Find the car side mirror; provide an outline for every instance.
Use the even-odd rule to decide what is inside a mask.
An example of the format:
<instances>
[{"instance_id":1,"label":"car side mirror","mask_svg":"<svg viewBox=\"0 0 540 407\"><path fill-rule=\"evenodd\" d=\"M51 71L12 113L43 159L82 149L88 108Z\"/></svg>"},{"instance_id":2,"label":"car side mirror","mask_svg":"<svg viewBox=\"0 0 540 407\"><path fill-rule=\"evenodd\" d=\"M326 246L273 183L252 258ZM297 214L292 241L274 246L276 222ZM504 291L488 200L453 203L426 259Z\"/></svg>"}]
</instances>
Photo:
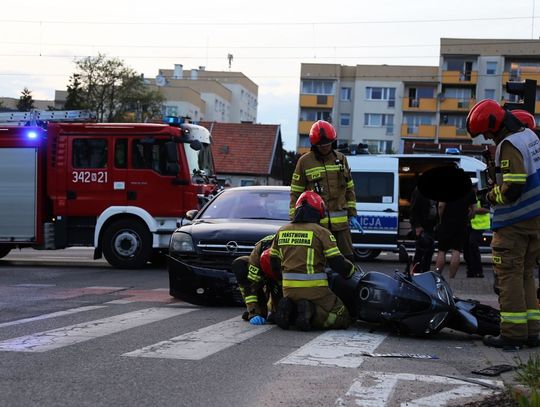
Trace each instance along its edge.
<instances>
[{"instance_id":1,"label":"car side mirror","mask_svg":"<svg viewBox=\"0 0 540 407\"><path fill-rule=\"evenodd\" d=\"M186 212L186 219L191 220L189 221L193 220L198 213L199 211L197 209L193 209Z\"/></svg>"}]
</instances>

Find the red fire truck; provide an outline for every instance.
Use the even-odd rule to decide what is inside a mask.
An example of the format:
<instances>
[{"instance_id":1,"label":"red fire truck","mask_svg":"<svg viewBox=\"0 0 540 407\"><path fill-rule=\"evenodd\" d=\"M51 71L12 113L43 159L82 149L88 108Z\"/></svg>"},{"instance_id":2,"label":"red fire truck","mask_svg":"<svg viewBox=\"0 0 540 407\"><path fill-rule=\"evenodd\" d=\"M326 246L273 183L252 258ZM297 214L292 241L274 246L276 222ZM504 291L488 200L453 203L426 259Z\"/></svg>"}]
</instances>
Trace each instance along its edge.
<instances>
[{"instance_id":1,"label":"red fire truck","mask_svg":"<svg viewBox=\"0 0 540 407\"><path fill-rule=\"evenodd\" d=\"M91 115L84 111L46 112L35 111L28 113L0 113L0 259L17 247L33 247L37 249L60 249L73 246L93 246L95 260L103 255L112 266L118 268L141 268L168 247L170 235L181 224L187 211L202 206L205 196L212 193L217 185L210 179L214 175L209 132L206 128L167 117L167 124L108 124L87 122Z\"/></svg>"}]
</instances>

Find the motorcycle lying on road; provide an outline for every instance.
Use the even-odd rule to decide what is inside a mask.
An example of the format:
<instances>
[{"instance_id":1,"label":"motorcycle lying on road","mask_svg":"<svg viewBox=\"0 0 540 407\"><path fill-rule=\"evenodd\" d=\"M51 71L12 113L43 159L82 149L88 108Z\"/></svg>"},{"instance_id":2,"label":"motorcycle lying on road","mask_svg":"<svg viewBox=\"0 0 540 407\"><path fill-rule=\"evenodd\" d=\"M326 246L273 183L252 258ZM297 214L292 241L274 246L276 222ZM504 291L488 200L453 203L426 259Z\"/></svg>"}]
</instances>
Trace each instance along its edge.
<instances>
[{"instance_id":1,"label":"motorcycle lying on road","mask_svg":"<svg viewBox=\"0 0 540 407\"><path fill-rule=\"evenodd\" d=\"M415 275L412 265L412 256L409 255L403 245L399 249L400 262L406 262L405 272L397 271L391 276L375 271L366 272L358 271L347 281L336 273L329 274L330 287L342 300L352 316L358 320L385 325L401 334L416 335L424 335L435 334L445 327L471 334L484 335L498 335L500 331L500 314L499 310L470 299L465 300L455 297L447 281L438 273L430 271Z\"/></svg>"}]
</instances>

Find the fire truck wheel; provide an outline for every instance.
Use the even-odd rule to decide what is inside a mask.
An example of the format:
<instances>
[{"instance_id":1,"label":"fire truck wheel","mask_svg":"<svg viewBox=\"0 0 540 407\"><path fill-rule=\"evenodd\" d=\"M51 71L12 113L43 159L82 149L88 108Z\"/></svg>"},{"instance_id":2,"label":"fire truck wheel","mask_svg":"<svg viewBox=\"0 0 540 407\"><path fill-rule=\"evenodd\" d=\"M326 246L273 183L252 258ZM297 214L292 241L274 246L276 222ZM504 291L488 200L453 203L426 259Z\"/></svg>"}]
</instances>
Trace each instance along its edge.
<instances>
[{"instance_id":1,"label":"fire truck wheel","mask_svg":"<svg viewBox=\"0 0 540 407\"><path fill-rule=\"evenodd\" d=\"M144 267L152 254L152 236L146 225L140 221L136 221L127 219L122 219L114 222L104 231L102 244L104 257L114 268L129 269L138 269Z\"/></svg>"},{"instance_id":2,"label":"fire truck wheel","mask_svg":"<svg viewBox=\"0 0 540 407\"><path fill-rule=\"evenodd\" d=\"M11 247L0 247L0 258L2 258L8 255L11 250Z\"/></svg>"}]
</instances>

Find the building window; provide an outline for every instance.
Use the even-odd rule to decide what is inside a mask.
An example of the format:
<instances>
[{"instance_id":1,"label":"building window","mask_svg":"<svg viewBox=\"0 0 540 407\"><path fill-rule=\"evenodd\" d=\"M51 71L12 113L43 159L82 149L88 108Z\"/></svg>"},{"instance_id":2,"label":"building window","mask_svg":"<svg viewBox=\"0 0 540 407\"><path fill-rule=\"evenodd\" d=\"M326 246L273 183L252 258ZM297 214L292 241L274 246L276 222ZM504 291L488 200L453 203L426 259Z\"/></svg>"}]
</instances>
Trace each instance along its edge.
<instances>
[{"instance_id":1,"label":"building window","mask_svg":"<svg viewBox=\"0 0 540 407\"><path fill-rule=\"evenodd\" d=\"M345 126L350 126L350 114L348 113L344 113L340 114L340 126L347 127Z\"/></svg>"},{"instance_id":2,"label":"building window","mask_svg":"<svg viewBox=\"0 0 540 407\"><path fill-rule=\"evenodd\" d=\"M300 113L300 120L303 121L313 121L322 120L329 121L331 113L331 111L316 110L302 109Z\"/></svg>"},{"instance_id":3,"label":"building window","mask_svg":"<svg viewBox=\"0 0 540 407\"><path fill-rule=\"evenodd\" d=\"M395 100L395 88L377 87L366 87L366 100Z\"/></svg>"},{"instance_id":4,"label":"building window","mask_svg":"<svg viewBox=\"0 0 540 407\"><path fill-rule=\"evenodd\" d=\"M497 70L497 62L495 61L488 61L486 64L486 74L489 75L495 75Z\"/></svg>"},{"instance_id":5,"label":"building window","mask_svg":"<svg viewBox=\"0 0 540 407\"><path fill-rule=\"evenodd\" d=\"M335 94L334 93L334 81L330 80L302 80L301 88L303 94L331 95Z\"/></svg>"},{"instance_id":6,"label":"building window","mask_svg":"<svg viewBox=\"0 0 540 407\"><path fill-rule=\"evenodd\" d=\"M370 114L368 113L363 116L365 116L364 125L371 127L376 127L393 126L394 116L393 114Z\"/></svg>"},{"instance_id":7,"label":"building window","mask_svg":"<svg viewBox=\"0 0 540 407\"><path fill-rule=\"evenodd\" d=\"M243 179L241 180L240 181L240 186L251 186L255 185L255 180L251 179Z\"/></svg>"},{"instance_id":8,"label":"building window","mask_svg":"<svg viewBox=\"0 0 540 407\"><path fill-rule=\"evenodd\" d=\"M352 90L350 87L342 87L340 93L340 100L343 101L349 101L351 100Z\"/></svg>"},{"instance_id":9,"label":"building window","mask_svg":"<svg viewBox=\"0 0 540 407\"><path fill-rule=\"evenodd\" d=\"M178 110L177 106L165 106L165 115L168 116L178 116Z\"/></svg>"},{"instance_id":10,"label":"building window","mask_svg":"<svg viewBox=\"0 0 540 407\"><path fill-rule=\"evenodd\" d=\"M485 92L485 98L488 99L495 99L495 90L493 89L485 89L484 94Z\"/></svg>"},{"instance_id":11,"label":"building window","mask_svg":"<svg viewBox=\"0 0 540 407\"><path fill-rule=\"evenodd\" d=\"M378 154L379 153L388 154L393 153L392 148L392 141L374 140L364 140L363 142L368 145L368 149L370 153Z\"/></svg>"}]
</instances>

